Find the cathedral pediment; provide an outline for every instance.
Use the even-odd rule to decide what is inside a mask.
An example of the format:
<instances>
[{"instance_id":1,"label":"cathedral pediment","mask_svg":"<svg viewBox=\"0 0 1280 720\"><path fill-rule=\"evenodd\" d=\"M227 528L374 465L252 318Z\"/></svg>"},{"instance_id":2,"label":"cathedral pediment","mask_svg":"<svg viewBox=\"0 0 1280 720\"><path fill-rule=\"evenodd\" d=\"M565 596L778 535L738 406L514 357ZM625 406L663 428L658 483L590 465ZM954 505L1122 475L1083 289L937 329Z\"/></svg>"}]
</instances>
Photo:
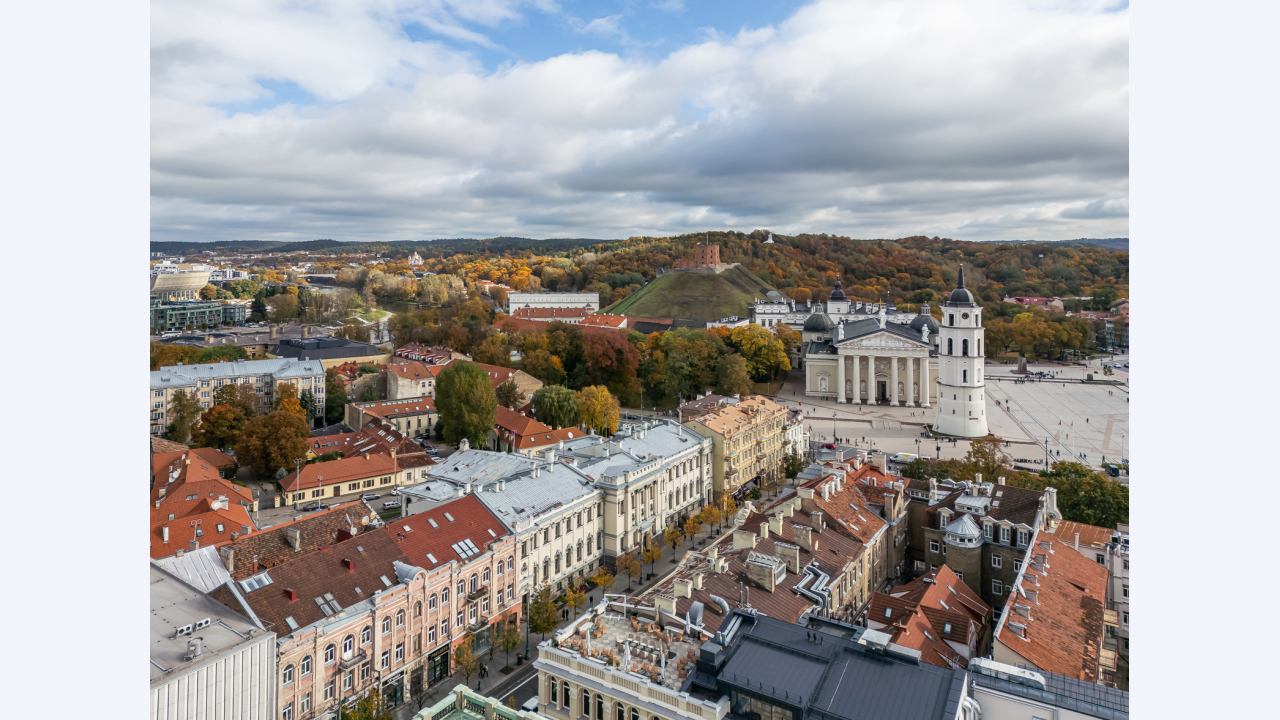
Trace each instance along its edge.
<instances>
[{"instance_id":1,"label":"cathedral pediment","mask_svg":"<svg viewBox=\"0 0 1280 720\"><path fill-rule=\"evenodd\" d=\"M868 335L848 339L835 343L841 349L870 349L883 350L887 349L918 350L927 349L927 345L922 341L912 341L884 331L879 331Z\"/></svg>"}]
</instances>

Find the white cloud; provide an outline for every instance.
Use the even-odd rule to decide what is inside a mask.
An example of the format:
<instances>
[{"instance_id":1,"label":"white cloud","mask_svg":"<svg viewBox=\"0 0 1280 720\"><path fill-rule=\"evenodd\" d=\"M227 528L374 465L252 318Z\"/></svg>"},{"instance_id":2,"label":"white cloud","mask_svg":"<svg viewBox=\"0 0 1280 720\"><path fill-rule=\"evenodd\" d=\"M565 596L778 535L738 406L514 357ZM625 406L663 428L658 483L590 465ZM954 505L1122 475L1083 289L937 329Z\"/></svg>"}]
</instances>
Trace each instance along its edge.
<instances>
[{"instance_id":1,"label":"white cloud","mask_svg":"<svg viewBox=\"0 0 1280 720\"><path fill-rule=\"evenodd\" d=\"M720 227L887 237L922 234L975 238L1062 238L1128 235L1128 15L1105 7L999 1L815 2L776 27L747 28L675 50L656 62L591 51L486 71L467 54L440 44L409 41L401 24L430 21L476 35L466 41L492 45L482 29L520 16L518 2L267 4L231 0L208 6L153 5L152 203L154 239L281 237L285 238L392 239L494 235L621 237ZM219 106L263 98L262 78L293 82L322 101L319 107L282 106L260 114L226 114ZM621 32L616 16L592 21L598 31Z\"/></svg>"}]
</instances>

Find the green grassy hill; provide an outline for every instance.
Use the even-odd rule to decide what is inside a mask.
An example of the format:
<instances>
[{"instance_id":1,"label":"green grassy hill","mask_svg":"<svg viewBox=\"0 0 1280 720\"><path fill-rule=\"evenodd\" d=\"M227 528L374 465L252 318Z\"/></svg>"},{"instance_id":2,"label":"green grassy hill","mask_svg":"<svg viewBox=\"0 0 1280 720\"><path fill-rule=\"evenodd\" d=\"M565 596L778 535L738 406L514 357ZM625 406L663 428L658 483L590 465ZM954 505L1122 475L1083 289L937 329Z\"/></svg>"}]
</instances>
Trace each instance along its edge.
<instances>
[{"instance_id":1,"label":"green grassy hill","mask_svg":"<svg viewBox=\"0 0 1280 720\"><path fill-rule=\"evenodd\" d=\"M753 299L761 298L774 289L740 266L735 266L717 275L674 273L659 277L635 293L606 308L605 312L635 317L686 319L704 322L734 315L744 318Z\"/></svg>"}]
</instances>

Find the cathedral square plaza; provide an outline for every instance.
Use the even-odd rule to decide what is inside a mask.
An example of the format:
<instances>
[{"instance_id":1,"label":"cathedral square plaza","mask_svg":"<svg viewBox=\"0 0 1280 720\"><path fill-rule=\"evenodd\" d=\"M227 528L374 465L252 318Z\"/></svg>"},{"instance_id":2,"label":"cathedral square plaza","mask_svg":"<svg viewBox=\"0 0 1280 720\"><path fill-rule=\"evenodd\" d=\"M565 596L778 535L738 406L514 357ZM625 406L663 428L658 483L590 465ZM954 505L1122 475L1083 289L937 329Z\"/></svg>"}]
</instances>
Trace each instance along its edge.
<instances>
[{"instance_id":1,"label":"cathedral square plaza","mask_svg":"<svg viewBox=\"0 0 1280 720\"><path fill-rule=\"evenodd\" d=\"M1089 367L1041 363L1029 366L1032 372L1056 373L1054 377L1037 381L1015 373L1016 365L986 364L986 412L990 433L1011 443L1005 450L1012 458L1028 460L1017 464L1034 468L1043 467L1046 437L1055 461L1075 459L1097 468L1104 462L1115 462L1128 452L1129 434L1128 385L1082 383L1087 373L1101 376L1097 360ZM805 375L802 370L791 370L776 398L793 409L799 401L806 415L806 427L815 446L831 442L834 435L856 441L856 446L865 448L874 442L874 448L892 453L907 452L945 459L959 459L968 452L968 439L958 439L954 442L922 437L921 433L935 424L937 408L903 407L842 404L804 396ZM1112 379L1127 382L1127 374L1119 370Z\"/></svg>"}]
</instances>

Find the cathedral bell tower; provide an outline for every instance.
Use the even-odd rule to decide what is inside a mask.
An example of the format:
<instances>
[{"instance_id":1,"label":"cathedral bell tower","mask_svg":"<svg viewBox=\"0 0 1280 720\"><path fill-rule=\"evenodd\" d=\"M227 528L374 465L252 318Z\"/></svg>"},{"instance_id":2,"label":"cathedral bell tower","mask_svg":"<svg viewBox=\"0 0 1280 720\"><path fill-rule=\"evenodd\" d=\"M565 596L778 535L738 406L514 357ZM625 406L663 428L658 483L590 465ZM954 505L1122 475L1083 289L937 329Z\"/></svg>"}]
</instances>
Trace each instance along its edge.
<instances>
[{"instance_id":1,"label":"cathedral bell tower","mask_svg":"<svg viewBox=\"0 0 1280 720\"><path fill-rule=\"evenodd\" d=\"M943 316L938 332L938 412L934 428L937 432L960 437L983 437L989 433L985 414L985 396L983 347L984 331L981 325L981 307L965 287L964 274L962 265L959 271L959 287L951 292L942 308Z\"/></svg>"}]
</instances>

